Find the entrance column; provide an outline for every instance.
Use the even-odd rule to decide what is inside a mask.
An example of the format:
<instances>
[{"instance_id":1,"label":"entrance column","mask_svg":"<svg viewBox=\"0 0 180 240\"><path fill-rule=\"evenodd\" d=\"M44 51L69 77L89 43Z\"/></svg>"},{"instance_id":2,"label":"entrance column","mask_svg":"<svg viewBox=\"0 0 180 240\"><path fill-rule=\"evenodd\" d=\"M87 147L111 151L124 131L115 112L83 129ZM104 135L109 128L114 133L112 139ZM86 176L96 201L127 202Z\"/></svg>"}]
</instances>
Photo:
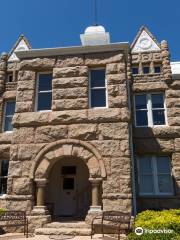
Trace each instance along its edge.
<instances>
[{"instance_id":1,"label":"entrance column","mask_svg":"<svg viewBox=\"0 0 180 240\"><path fill-rule=\"evenodd\" d=\"M90 178L89 181L91 182L92 192L92 205L90 207L90 212L101 212L102 210L102 208L100 204L100 185L102 182L102 178Z\"/></svg>"},{"instance_id":2,"label":"entrance column","mask_svg":"<svg viewBox=\"0 0 180 240\"><path fill-rule=\"evenodd\" d=\"M45 204L45 189L47 182L47 180L45 179L35 179L35 181L37 185L37 206L44 206Z\"/></svg>"},{"instance_id":3,"label":"entrance column","mask_svg":"<svg viewBox=\"0 0 180 240\"><path fill-rule=\"evenodd\" d=\"M37 188L36 201L36 206L34 206L33 211L33 213L42 214L48 214L47 207L45 205L45 189L48 182L48 180L46 179L35 179L36 184Z\"/></svg>"}]
</instances>

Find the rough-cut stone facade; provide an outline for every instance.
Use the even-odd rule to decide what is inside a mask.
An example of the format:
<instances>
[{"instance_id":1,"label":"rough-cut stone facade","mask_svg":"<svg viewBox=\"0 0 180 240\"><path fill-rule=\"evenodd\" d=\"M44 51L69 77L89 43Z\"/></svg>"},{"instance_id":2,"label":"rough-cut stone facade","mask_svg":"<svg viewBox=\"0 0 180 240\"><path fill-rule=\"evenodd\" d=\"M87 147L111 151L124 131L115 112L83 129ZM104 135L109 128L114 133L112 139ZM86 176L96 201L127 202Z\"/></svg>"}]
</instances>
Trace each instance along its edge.
<instances>
[{"instance_id":1,"label":"rough-cut stone facade","mask_svg":"<svg viewBox=\"0 0 180 240\"><path fill-rule=\"evenodd\" d=\"M161 41L161 52L156 52L137 54L132 54L131 58L132 60L132 65L140 65L140 69L143 64L148 64L153 67L157 64L162 64L162 74L154 74L152 73L148 76L141 73L138 77L134 76L133 80L132 93L157 92L164 92L165 94L167 113L167 120L168 126L159 127L151 128L138 128L134 127L133 136L134 147L136 155L151 154L157 155L161 155L165 154L170 156L171 160L174 183L175 195L167 197L156 197L158 198L152 197L151 198L145 197L137 197L137 205L139 210L145 209L180 208L180 186L179 157L180 157L179 153L180 123L179 119L180 117L180 107L179 103L180 97L179 93L180 87L180 81L176 79L173 79L170 66L170 54L168 49L168 45L166 41Z\"/></svg>"},{"instance_id":2,"label":"rough-cut stone facade","mask_svg":"<svg viewBox=\"0 0 180 240\"><path fill-rule=\"evenodd\" d=\"M46 177L48 167L54 160L64 156L78 156L87 164L91 178L100 182L102 193L102 204L103 210L118 210L129 213L133 213L132 166L132 160L136 155L147 154L160 154L165 153L171 156L173 176L175 183L175 193L173 197L154 198L142 197L136 196L138 211L149 208L180 208L180 202L180 102L180 81L172 79L169 51L167 43L163 40L160 51L144 53L131 53L128 49L124 50L109 51L67 55L61 55L54 57L41 57L22 59L17 63L8 63L6 54L1 56L0 63L0 125L3 121L3 107L6 100L12 99L16 100L16 108L13 120L13 133L0 132L0 160L9 160L9 167L7 195L0 198L0 206L12 210L25 210L30 216L30 224L34 228L42 225L50 219L33 210L37 203L36 195L37 187L42 191L43 181ZM134 126L133 101L133 94L144 92L158 92L165 91L167 111L168 126L153 128L138 128ZM108 101L108 108L98 109L90 109L88 100L89 82L89 69L102 67L106 69ZM35 112L36 82L38 72L53 72L52 91L52 111L40 112ZM162 65L162 73L156 74L143 75L142 70L143 63L149 64L152 68L157 63ZM131 68L138 65L141 73L135 77L131 73ZM6 83L7 72L13 72L13 82ZM134 152L131 145L131 139L134 147ZM137 180L137 171L134 179ZM131 135L131 124L133 130Z\"/></svg>"}]
</instances>

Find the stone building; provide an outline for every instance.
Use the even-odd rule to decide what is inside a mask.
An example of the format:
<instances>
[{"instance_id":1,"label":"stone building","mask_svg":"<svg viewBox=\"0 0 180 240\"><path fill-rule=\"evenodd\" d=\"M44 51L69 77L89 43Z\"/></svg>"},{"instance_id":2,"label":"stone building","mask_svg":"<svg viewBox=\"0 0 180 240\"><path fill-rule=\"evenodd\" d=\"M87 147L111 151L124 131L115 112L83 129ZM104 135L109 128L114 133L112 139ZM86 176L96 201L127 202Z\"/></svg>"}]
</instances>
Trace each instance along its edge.
<instances>
[{"instance_id":1,"label":"stone building","mask_svg":"<svg viewBox=\"0 0 180 240\"><path fill-rule=\"evenodd\" d=\"M48 222L66 220L74 218L84 220L88 223L93 215L100 214L102 210L118 210L136 215L136 213L145 209L164 209L180 207L180 63L170 63L170 55L166 40L159 43L145 27L141 28L133 43L110 43L110 37L101 26L94 26L86 29L85 33L81 35L82 46L73 47L42 49L32 49L27 39L21 35L10 54L2 53L0 61L0 159L1 167L0 190L0 207L10 210L23 210L27 211L31 228L38 233L46 232L48 226L37 230ZM82 233L84 225L77 225L76 230Z\"/></svg>"}]
</instances>

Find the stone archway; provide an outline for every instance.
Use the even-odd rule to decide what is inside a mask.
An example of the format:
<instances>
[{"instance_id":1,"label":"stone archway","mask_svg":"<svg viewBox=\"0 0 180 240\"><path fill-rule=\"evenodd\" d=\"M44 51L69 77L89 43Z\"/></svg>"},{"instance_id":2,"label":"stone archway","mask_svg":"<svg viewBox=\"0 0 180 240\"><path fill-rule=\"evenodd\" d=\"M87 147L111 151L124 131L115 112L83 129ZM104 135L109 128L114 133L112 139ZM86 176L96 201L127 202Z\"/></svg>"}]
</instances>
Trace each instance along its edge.
<instances>
[{"instance_id":1,"label":"stone archway","mask_svg":"<svg viewBox=\"0 0 180 240\"><path fill-rule=\"evenodd\" d=\"M92 204L91 208L92 212L101 210L101 206L99 206L99 187L102 179L106 177L106 172L104 164L101 156L99 152L95 147L90 144L83 141L72 139L66 139L64 140L60 140L49 144L41 150L35 159L34 164L31 170L31 178L36 182L37 186L37 202L38 212L40 208L43 212L44 210L45 201L44 203L45 188L48 178L49 173L53 165L62 158L67 157L76 157L82 159L88 167L90 176L89 181L91 182L92 190Z\"/></svg>"}]
</instances>

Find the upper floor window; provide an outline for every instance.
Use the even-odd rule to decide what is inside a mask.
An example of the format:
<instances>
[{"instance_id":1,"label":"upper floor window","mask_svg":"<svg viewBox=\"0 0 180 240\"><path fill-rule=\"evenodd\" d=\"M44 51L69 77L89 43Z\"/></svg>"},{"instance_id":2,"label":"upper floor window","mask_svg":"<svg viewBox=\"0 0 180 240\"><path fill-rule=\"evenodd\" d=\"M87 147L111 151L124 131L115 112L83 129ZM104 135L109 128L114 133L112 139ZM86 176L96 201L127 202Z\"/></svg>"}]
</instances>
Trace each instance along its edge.
<instances>
[{"instance_id":1,"label":"upper floor window","mask_svg":"<svg viewBox=\"0 0 180 240\"><path fill-rule=\"evenodd\" d=\"M7 82L10 83L8 82L13 82L13 73L9 73L7 76Z\"/></svg>"},{"instance_id":2,"label":"upper floor window","mask_svg":"<svg viewBox=\"0 0 180 240\"><path fill-rule=\"evenodd\" d=\"M15 110L15 101L9 101L5 103L4 115L4 119L3 130L6 131L12 131L13 129L12 122L12 118L14 114Z\"/></svg>"},{"instance_id":3,"label":"upper floor window","mask_svg":"<svg viewBox=\"0 0 180 240\"><path fill-rule=\"evenodd\" d=\"M90 91L89 96L90 106L91 108L98 107L106 107L107 105L107 101L106 84L105 69L95 69L90 71Z\"/></svg>"},{"instance_id":4,"label":"upper floor window","mask_svg":"<svg viewBox=\"0 0 180 240\"><path fill-rule=\"evenodd\" d=\"M132 67L132 74L135 75L139 74L139 70L138 66L136 67Z\"/></svg>"},{"instance_id":5,"label":"upper floor window","mask_svg":"<svg viewBox=\"0 0 180 240\"><path fill-rule=\"evenodd\" d=\"M159 66L155 66L154 69L154 73L161 73L161 67Z\"/></svg>"},{"instance_id":6,"label":"upper floor window","mask_svg":"<svg viewBox=\"0 0 180 240\"><path fill-rule=\"evenodd\" d=\"M171 165L170 160L168 156L145 156L138 158L138 162L139 178L138 176L139 182L139 194L142 195L173 195L174 191L173 190L173 183L171 173Z\"/></svg>"},{"instance_id":7,"label":"upper floor window","mask_svg":"<svg viewBox=\"0 0 180 240\"><path fill-rule=\"evenodd\" d=\"M37 101L36 110L39 111L47 110L51 110L52 96L52 73L40 73L38 74L37 87Z\"/></svg>"},{"instance_id":8,"label":"upper floor window","mask_svg":"<svg viewBox=\"0 0 180 240\"><path fill-rule=\"evenodd\" d=\"M166 110L165 105L164 94L162 93L153 93L151 94L139 94L135 95L135 120L136 126L141 126L141 127L145 126L149 126L151 127L159 125L165 125L166 123Z\"/></svg>"},{"instance_id":9,"label":"upper floor window","mask_svg":"<svg viewBox=\"0 0 180 240\"><path fill-rule=\"evenodd\" d=\"M9 161L5 160L1 160L3 161L0 161L0 195L6 194L7 188L7 179L8 173Z\"/></svg>"},{"instance_id":10,"label":"upper floor window","mask_svg":"<svg viewBox=\"0 0 180 240\"><path fill-rule=\"evenodd\" d=\"M143 69L143 74L149 74L150 72L150 67L148 66L144 66Z\"/></svg>"}]
</instances>

